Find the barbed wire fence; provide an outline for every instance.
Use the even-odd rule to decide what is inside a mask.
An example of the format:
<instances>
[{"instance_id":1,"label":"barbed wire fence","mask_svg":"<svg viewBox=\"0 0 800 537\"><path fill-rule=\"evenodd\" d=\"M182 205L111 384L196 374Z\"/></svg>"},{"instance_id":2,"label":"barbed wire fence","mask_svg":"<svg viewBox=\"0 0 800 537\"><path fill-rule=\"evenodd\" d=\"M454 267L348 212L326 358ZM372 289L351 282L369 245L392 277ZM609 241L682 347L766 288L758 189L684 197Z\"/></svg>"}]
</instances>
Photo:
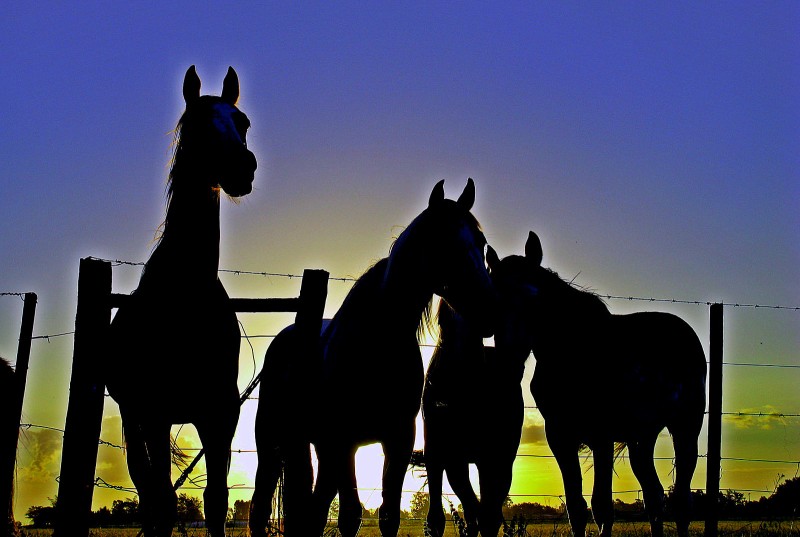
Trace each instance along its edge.
<instances>
[{"instance_id":1,"label":"barbed wire fence","mask_svg":"<svg viewBox=\"0 0 800 537\"><path fill-rule=\"evenodd\" d=\"M616 301L707 306L715 304L737 309L800 312L800 306L731 302L718 302L707 300L694 300L599 294L601 298ZM800 456L797 461L791 457L783 459L723 456L721 460L723 465L735 463L766 465L776 465L778 478L773 489L745 489L721 486L722 489L743 493L768 495L774 492L781 479L800 476ZM800 425L800 408L788 411L740 410L722 409L723 419L734 418L750 418L776 420L786 427ZM759 363L755 361L723 362L725 370L735 368L780 371L792 375L800 372L799 363ZM220 269L220 273L236 276L255 276L275 278L302 279L302 275L295 274L259 271ZM563 502L563 494L556 491L536 492L511 494L513 502L535 501L542 498ZM114 490L127 494L136 494L136 490L130 483L116 484L108 482L101 476L96 476L94 487ZM31 341L47 343L56 338L74 337L75 330L65 330L50 334L32 335ZM202 491L205 475L192 476L188 475L182 489ZM20 430L40 429L63 434L65 429L51 425L31 423L19 423ZM534 458L551 460L553 455L547 450L542 454L518 453L518 459ZM116 266L143 266L145 263L116 260L102 260ZM98 444L108 449L124 450L124 445L100 439ZM256 456L256 449L231 449L232 455ZM615 495L636 495L638 500L642 491L638 489L614 490ZM346 284L355 282L357 278L328 276L329 280ZM247 339L271 339L275 334L251 334L242 336ZM0 292L0 297L11 297L24 298L27 293L15 292ZM252 490L252 485L236 484L230 486L231 490ZM257 398L248 393L243 402L257 405ZM181 451L190 452L203 449L190 446L177 446ZM371 494L378 492L376 488L359 488L360 493ZM539 412L535 406L526 406L526 414ZM667 464L672 462L672 457L656 457ZM404 490L404 494L413 495L423 490ZM412 466L408 472L421 472ZM445 493L451 498L456 498L453 493ZM432 343L422 345L426 347L433 347ZM700 458L706 458L707 454L701 453ZM625 460L626 455L622 455L620 459ZM692 489L703 490L701 486ZM723 478L726 473L721 469Z\"/></svg>"}]
</instances>

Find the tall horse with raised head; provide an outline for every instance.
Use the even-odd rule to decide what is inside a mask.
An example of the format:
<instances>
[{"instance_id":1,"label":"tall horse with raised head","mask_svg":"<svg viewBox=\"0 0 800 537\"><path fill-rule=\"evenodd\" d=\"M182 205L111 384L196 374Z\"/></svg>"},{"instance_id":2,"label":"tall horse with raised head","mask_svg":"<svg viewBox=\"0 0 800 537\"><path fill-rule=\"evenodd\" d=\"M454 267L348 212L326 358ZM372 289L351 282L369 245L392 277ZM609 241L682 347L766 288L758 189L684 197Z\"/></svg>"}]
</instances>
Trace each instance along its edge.
<instances>
[{"instance_id":1,"label":"tall horse with raised head","mask_svg":"<svg viewBox=\"0 0 800 537\"><path fill-rule=\"evenodd\" d=\"M309 442L315 446L318 466L312 494L310 478L301 484L301 492L314 504L309 514L288 512L294 500L288 496L296 485L288 468L285 479L286 526L304 537L323 533L331 501L339 493L339 530L344 537L355 537L360 527L362 509L358 495L355 471L355 453L362 446L380 442L385 456L379 524L382 536L398 535L402 486L414 445L416 417L420 409L424 372L418 338L426 323L434 294L439 295L489 336L488 316L492 308L494 295L485 264L485 238L471 210L476 192L471 178L457 200L445 199L443 181L437 183L430 194L428 206L397 237L388 256L374 264L357 280L333 318L323 322L321 349L317 360L301 361L292 338L293 326L281 331L266 352L256 424L256 439L259 459L250 522L252 535L264 535L270 514L269 506L283 462L299 451L307 467L304 476L310 476ZM302 428L305 436L292 447L286 444L291 426Z\"/></svg>"},{"instance_id":2,"label":"tall horse with raised head","mask_svg":"<svg viewBox=\"0 0 800 537\"><path fill-rule=\"evenodd\" d=\"M176 517L176 494L171 481L170 431L173 424L192 423L196 428L205 452L207 483L204 494L206 520L210 536L223 537L227 508L227 478L231 443L239 417L239 391L237 383L240 333L236 314L218 277L220 245L220 191L236 198L250 193L257 163L245 140L250 121L236 106L239 95L239 80L233 68L228 69L220 96L200 95L200 80L193 65L185 74L183 89L186 107L176 129L173 161L169 175L166 217L159 240L145 266L138 285L125 304L119 308L111 323L109 356L105 377L109 393L119 406L126 443L129 473L139 495L145 536L170 536Z\"/></svg>"},{"instance_id":3,"label":"tall horse with raised head","mask_svg":"<svg viewBox=\"0 0 800 537\"><path fill-rule=\"evenodd\" d=\"M521 384L527 356L514 357L511 361L501 360L492 346L484 346L482 331L442 300L437 313L439 337L426 374L422 403L424 434L424 456L430 500L427 523L433 537L442 537L445 527L445 517L441 500L444 473L462 505L468 535L496 536L504 520L502 508L511 487L513 466L519 445L524 417L524 404ZM469 464L475 464L479 476L480 500L476 495L469 478Z\"/></svg>"},{"instance_id":4,"label":"tall horse with raised head","mask_svg":"<svg viewBox=\"0 0 800 537\"><path fill-rule=\"evenodd\" d=\"M525 256L512 255L500 260L492 248L486 252L492 279L500 297L495 336L497 354L521 357L533 352L536 362L530 389L544 420L547 442L561 470L570 522L574 536L584 536L588 520L587 504L582 495L582 475L578 452L583 445L592 450L594 471L591 511L601 536L610 537L613 521L612 480L616 443L627 444L632 469L641 486L653 537L663 536L664 490L654 465L654 449L658 436L665 427L672 436L675 459L674 493L678 535L688 536L690 487L698 456L698 440L705 413L706 360L702 345L691 325L673 314L649 311L623 315L612 314L598 295L575 287L541 265L543 254L538 235L530 231L525 247Z\"/></svg>"}]
</instances>

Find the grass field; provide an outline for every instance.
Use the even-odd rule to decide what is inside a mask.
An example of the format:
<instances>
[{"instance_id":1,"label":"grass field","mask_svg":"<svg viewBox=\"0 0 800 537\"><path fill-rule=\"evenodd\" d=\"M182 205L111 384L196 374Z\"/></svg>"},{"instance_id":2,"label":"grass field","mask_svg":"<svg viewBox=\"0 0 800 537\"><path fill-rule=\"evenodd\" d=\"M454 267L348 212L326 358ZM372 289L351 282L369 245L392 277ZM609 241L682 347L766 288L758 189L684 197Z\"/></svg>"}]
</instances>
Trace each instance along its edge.
<instances>
[{"instance_id":1,"label":"grass field","mask_svg":"<svg viewBox=\"0 0 800 537\"><path fill-rule=\"evenodd\" d=\"M727 521L719 523L719 537L800 537L800 520L793 521ZM525 535L515 535L512 537L570 537L570 529L564 522L555 524L530 524ZM614 525L614 535L620 537L649 537L649 526L645 523L620 522ZM103 529L90 529L90 537L136 537L139 532L137 528L125 528ZM424 531L421 521L406 521L401 527L398 537L423 537ZM23 528L23 537L52 537L52 530ZM358 537L380 537L380 533L376 525L364 523ZM704 524L696 521L690 528L691 537L702 537L704 533ZM227 532L227 537L249 537L246 528L230 528ZM206 537L205 529L189 529L185 535L192 537ZM449 524L445 533L445 537L459 537L453 525ZM676 536L674 526L667 524L664 531L667 536ZM336 537L338 533L333 527L325 537ZM172 535L177 537L183 535L176 530Z\"/></svg>"}]
</instances>

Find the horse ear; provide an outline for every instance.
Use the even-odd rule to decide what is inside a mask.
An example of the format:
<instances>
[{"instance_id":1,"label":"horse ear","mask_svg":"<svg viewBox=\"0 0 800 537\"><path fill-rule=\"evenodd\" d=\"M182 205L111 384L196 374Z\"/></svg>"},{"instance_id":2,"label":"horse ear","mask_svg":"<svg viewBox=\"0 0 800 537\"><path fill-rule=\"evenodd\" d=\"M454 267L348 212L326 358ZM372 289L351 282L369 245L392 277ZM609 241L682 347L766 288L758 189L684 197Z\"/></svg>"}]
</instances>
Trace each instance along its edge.
<instances>
[{"instance_id":1,"label":"horse ear","mask_svg":"<svg viewBox=\"0 0 800 537\"><path fill-rule=\"evenodd\" d=\"M458 205L462 206L465 210L469 211L472 207L474 203L475 199L475 187L474 182L472 178L468 178L467 184L464 189L464 190L457 200Z\"/></svg>"},{"instance_id":2,"label":"horse ear","mask_svg":"<svg viewBox=\"0 0 800 537\"><path fill-rule=\"evenodd\" d=\"M535 263L538 266L542 264L543 254L541 243L539 237L532 231L530 231L525 245L525 255L527 259Z\"/></svg>"},{"instance_id":3,"label":"horse ear","mask_svg":"<svg viewBox=\"0 0 800 537\"><path fill-rule=\"evenodd\" d=\"M493 269L499 265L500 261L499 257L495 250L489 245L487 245L486 254L486 259L489 269Z\"/></svg>"},{"instance_id":4,"label":"horse ear","mask_svg":"<svg viewBox=\"0 0 800 537\"><path fill-rule=\"evenodd\" d=\"M437 204L444 200L444 180L439 180L441 181L437 182L432 191L429 200L429 206Z\"/></svg>"},{"instance_id":5,"label":"horse ear","mask_svg":"<svg viewBox=\"0 0 800 537\"><path fill-rule=\"evenodd\" d=\"M233 67L229 66L228 70L223 82L223 87L221 96L222 100L230 104L235 105L239 98L239 83L238 76Z\"/></svg>"},{"instance_id":6,"label":"horse ear","mask_svg":"<svg viewBox=\"0 0 800 537\"><path fill-rule=\"evenodd\" d=\"M188 104L199 98L200 92L201 82L194 65L191 65L186 72L183 85L183 95L186 103Z\"/></svg>"}]
</instances>

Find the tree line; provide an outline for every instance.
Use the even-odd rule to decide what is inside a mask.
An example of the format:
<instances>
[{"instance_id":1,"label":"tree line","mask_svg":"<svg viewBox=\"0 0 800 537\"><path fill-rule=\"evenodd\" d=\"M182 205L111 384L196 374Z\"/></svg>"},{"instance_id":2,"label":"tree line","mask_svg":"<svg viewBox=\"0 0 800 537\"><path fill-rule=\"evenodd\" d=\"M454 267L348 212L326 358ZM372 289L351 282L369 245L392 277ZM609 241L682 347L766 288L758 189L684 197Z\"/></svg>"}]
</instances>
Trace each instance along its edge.
<instances>
[{"instance_id":1,"label":"tree line","mask_svg":"<svg viewBox=\"0 0 800 537\"><path fill-rule=\"evenodd\" d=\"M743 493L732 490L720 492L717 499L718 519L723 520L760 520L793 519L800 516L800 476L781 483L770 496L752 500L746 499ZM507 497L503 510L506 520L515 525L566 520L565 506L552 507L533 502L514 503ZM111 507L103 507L91 513L90 523L91 527L132 526L141 525L137 498L128 498L123 500L114 500ZM178 497L178 514L179 524L187 525L203 520L202 501L182 492ZM40 528L53 527L57 499L50 498L50 506L31 506L25 516L31 520L32 527ZM647 519L642 500L638 499L629 504L617 499L614 504L616 519L622 521L643 521ZM413 494L409 510L401 513L402 519L426 519L430 501L427 492L420 491ZM692 491L692 520L705 520L709 504L707 495L701 490ZM229 511L229 521L243 521L249 519L250 501L237 500ZM458 521L463 515L460 505L451 505L447 515L449 519ZM666 493L667 518L671 518L672 508L672 489ZM377 510L363 509L363 518L377 518ZM330 518L335 520L338 516L338 502L334 501L331 507Z\"/></svg>"}]
</instances>

